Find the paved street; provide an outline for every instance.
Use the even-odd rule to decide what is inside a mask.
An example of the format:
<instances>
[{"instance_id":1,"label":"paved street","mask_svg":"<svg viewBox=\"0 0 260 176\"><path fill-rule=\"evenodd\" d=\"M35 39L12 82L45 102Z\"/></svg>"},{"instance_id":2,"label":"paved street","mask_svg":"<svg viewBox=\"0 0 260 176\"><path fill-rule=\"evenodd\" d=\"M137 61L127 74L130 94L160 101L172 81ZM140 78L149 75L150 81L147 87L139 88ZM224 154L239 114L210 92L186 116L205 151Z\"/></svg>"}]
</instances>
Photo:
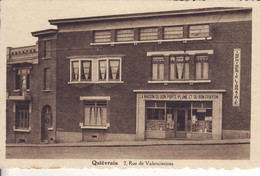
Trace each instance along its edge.
<instances>
[{"instance_id":1,"label":"paved street","mask_svg":"<svg viewBox=\"0 0 260 176\"><path fill-rule=\"evenodd\" d=\"M9 159L19 159L23 158L30 159L219 159L224 160L228 159L237 160L249 159L250 153L250 144L229 144L225 145L171 145L151 146L111 147L57 147L6 147L6 157Z\"/></svg>"}]
</instances>

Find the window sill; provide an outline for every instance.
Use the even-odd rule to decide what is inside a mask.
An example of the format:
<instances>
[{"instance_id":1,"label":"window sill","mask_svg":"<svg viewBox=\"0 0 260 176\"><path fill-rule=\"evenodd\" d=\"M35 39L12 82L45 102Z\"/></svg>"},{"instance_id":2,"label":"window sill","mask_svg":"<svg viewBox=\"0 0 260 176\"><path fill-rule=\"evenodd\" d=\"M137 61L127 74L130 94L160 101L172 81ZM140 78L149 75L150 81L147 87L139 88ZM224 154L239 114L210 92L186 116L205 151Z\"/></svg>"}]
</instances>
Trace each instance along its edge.
<instances>
[{"instance_id":1,"label":"window sill","mask_svg":"<svg viewBox=\"0 0 260 176\"><path fill-rule=\"evenodd\" d=\"M121 81L99 81L95 82L89 81L74 81L72 82L68 82L68 84L105 84L114 83L112 84L116 83L120 83L120 84L125 82Z\"/></svg>"},{"instance_id":2,"label":"window sill","mask_svg":"<svg viewBox=\"0 0 260 176\"><path fill-rule=\"evenodd\" d=\"M41 91L45 92L52 92L52 90L51 89L48 89L44 90Z\"/></svg>"},{"instance_id":3,"label":"window sill","mask_svg":"<svg viewBox=\"0 0 260 176\"><path fill-rule=\"evenodd\" d=\"M87 126L82 124L84 123L80 123L79 125L81 128L82 129L108 129L110 127L110 123L107 123L106 126Z\"/></svg>"},{"instance_id":4,"label":"window sill","mask_svg":"<svg viewBox=\"0 0 260 176\"><path fill-rule=\"evenodd\" d=\"M47 60L52 59L52 57L43 57L42 60Z\"/></svg>"},{"instance_id":5,"label":"window sill","mask_svg":"<svg viewBox=\"0 0 260 176\"><path fill-rule=\"evenodd\" d=\"M51 128L46 129L49 131L53 131L55 129Z\"/></svg>"},{"instance_id":6,"label":"window sill","mask_svg":"<svg viewBox=\"0 0 260 176\"><path fill-rule=\"evenodd\" d=\"M195 83L209 83L212 81L210 80L177 80L173 81L148 81L148 83L157 84L158 84L162 83L166 85L169 84L173 84L171 83L175 84L179 84L177 83L184 84L186 83L189 84L193 85L191 84Z\"/></svg>"},{"instance_id":7,"label":"window sill","mask_svg":"<svg viewBox=\"0 0 260 176\"><path fill-rule=\"evenodd\" d=\"M14 125L13 127L13 131L16 132L20 132L29 133L31 131L31 127L30 127L26 129L16 129Z\"/></svg>"},{"instance_id":8,"label":"window sill","mask_svg":"<svg viewBox=\"0 0 260 176\"><path fill-rule=\"evenodd\" d=\"M202 40L203 42L203 40L207 41L208 40L212 40L212 37L202 37L200 38L185 38L177 39L161 40L155 40L139 41L133 41L117 42L112 42L96 43L90 43L91 46L100 45L109 45L113 46L117 44L132 44L137 45L139 43L156 43L160 44L166 42L180 42L187 43L189 41L198 41Z\"/></svg>"}]
</instances>

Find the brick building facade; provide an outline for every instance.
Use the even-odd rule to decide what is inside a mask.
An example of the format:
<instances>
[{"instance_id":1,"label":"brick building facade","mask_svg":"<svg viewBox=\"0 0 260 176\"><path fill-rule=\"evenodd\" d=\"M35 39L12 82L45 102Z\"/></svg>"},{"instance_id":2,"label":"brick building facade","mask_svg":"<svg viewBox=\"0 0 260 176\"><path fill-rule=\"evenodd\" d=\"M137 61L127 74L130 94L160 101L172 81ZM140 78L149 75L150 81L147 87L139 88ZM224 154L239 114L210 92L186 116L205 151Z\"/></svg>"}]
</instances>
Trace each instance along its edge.
<instances>
[{"instance_id":1,"label":"brick building facade","mask_svg":"<svg viewBox=\"0 0 260 176\"><path fill-rule=\"evenodd\" d=\"M107 16L49 20L51 25L56 25L58 29L51 29L40 31L32 32L33 37L38 37L37 45L19 48L7 48L7 55L7 139L8 143L20 142L31 143L75 142L88 141L139 140L168 138L173 140L177 138L203 139L250 138L251 82L251 57L252 23L250 8L208 8L199 9Z\"/></svg>"}]
</instances>

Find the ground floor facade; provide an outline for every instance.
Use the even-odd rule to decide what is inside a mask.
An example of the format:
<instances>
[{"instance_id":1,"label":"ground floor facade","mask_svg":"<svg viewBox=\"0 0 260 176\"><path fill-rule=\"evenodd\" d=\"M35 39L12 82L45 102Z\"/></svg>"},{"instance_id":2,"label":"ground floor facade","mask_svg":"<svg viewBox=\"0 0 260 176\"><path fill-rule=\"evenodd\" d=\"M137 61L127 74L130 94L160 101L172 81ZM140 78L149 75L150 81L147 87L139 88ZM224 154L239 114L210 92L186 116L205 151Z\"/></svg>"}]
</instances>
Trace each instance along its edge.
<instances>
[{"instance_id":1,"label":"ground floor facade","mask_svg":"<svg viewBox=\"0 0 260 176\"><path fill-rule=\"evenodd\" d=\"M9 117L7 123L7 143L59 143L82 142L122 141L141 141L151 139L169 139L173 140L177 139L198 140L210 140L250 138L250 130L223 129L223 113L223 103L226 92L225 90L133 90L132 93L136 96L135 113L136 126L135 127L135 133L114 133L108 130L113 126L115 129L120 123L116 123L112 120L110 106L113 100L110 96L79 96L80 107L83 107L82 117L78 124L79 131L63 131L56 127L56 122L62 118L56 118L52 107L48 105L44 105L41 109L42 110L38 112L33 100L19 101L8 101L7 106L13 110L7 113Z\"/></svg>"}]
</instances>

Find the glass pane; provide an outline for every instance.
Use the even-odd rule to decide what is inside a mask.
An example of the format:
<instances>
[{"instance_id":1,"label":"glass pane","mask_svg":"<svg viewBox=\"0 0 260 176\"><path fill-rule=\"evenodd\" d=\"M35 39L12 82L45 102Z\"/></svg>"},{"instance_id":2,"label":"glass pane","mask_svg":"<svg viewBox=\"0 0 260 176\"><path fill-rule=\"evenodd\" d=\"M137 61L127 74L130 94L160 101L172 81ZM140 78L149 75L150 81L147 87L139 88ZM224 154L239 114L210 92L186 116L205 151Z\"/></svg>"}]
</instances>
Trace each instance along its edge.
<instances>
[{"instance_id":1,"label":"glass pane","mask_svg":"<svg viewBox=\"0 0 260 176\"><path fill-rule=\"evenodd\" d=\"M165 27L164 30L164 39L172 39L179 38L183 38L183 27Z\"/></svg>"},{"instance_id":2,"label":"glass pane","mask_svg":"<svg viewBox=\"0 0 260 176\"><path fill-rule=\"evenodd\" d=\"M94 42L100 43L105 42L110 42L111 40L111 31L96 31L94 34Z\"/></svg>"},{"instance_id":3,"label":"glass pane","mask_svg":"<svg viewBox=\"0 0 260 176\"><path fill-rule=\"evenodd\" d=\"M107 120L107 109L108 108L104 107L102 109L102 126L106 126Z\"/></svg>"},{"instance_id":4,"label":"glass pane","mask_svg":"<svg viewBox=\"0 0 260 176\"><path fill-rule=\"evenodd\" d=\"M209 25L198 25L194 26L190 26L189 29L189 36L192 37L208 37L209 35Z\"/></svg>"},{"instance_id":5,"label":"glass pane","mask_svg":"<svg viewBox=\"0 0 260 176\"><path fill-rule=\"evenodd\" d=\"M84 118L85 122L84 120L84 125L90 125L90 107L85 107L85 120Z\"/></svg>"},{"instance_id":6,"label":"glass pane","mask_svg":"<svg viewBox=\"0 0 260 176\"><path fill-rule=\"evenodd\" d=\"M132 29L128 29L124 30L118 30L117 33L117 41L133 41L134 39L134 30Z\"/></svg>"},{"instance_id":7,"label":"glass pane","mask_svg":"<svg viewBox=\"0 0 260 176\"><path fill-rule=\"evenodd\" d=\"M164 64L159 64L159 80L164 80Z\"/></svg>"},{"instance_id":8,"label":"glass pane","mask_svg":"<svg viewBox=\"0 0 260 176\"><path fill-rule=\"evenodd\" d=\"M99 79L104 80L106 80L107 72L107 62L105 61L99 61Z\"/></svg>"},{"instance_id":9,"label":"glass pane","mask_svg":"<svg viewBox=\"0 0 260 176\"><path fill-rule=\"evenodd\" d=\"M74 61L76 62L72 62L72 73L73 75L72 74L72 79L76 81L79 79L79 61Z\"/></svg>"},{"instance_id":10,"label":"glass pane","mask_svg":"<svg viewBox=\"0 0 260 176\"><path fill-rule=\"evenodd\" d=\"M147 119L150 120L164 120L164 109L147 109Z\"/></svg>"},{"instance_id":11,"label":"glass pane","mask_svg":"<svg viewBox=\"0 0 260 176\"><path fill-rule=\"evenodd\" d=\"M110 62L109 60L110 72L110 77L109 78L113 80L119 79L119 65L120 61L118 60L111 60Z\"/></svg>"},{"instance_id":12,"label":"glass pane","mask_svg":"<svg viewBox=\"0 0 260 176\"><path fill-rule=\"evenodd\" d=\"M177 73L178 77L176 78L181 79L183 79L183 70L184 66L183 68L184 64L185 63L177 63Z\"/></svg>"},{"instance_id":13,"label":"glass pane","mask_svg":"<svg viewBox=\"0 0 260 176\"><path fill-rule=\"evenodd\" d=\"M205 62L203 64L203 79L208 79L208 64L209 63Z\"/></svg>"},{"instance_id":14,"label":"glass pane","mask_svg":"<svg viewBox=\"0 0 260 176\"><path fill-rule=\"evenodd\" d=\"M153 73L152 78L153 80L157 80L158 78L158 64L153 64L153 69L152 67L153 71L152 70Z\"/></svg>"},{"instance_id":15,"label":"glass pane","mask_svg":"<svg viewBox=\"0 0 260 176\"><path fill-rule=\"evenodd\" d=\"M201 63L196 63L196 79L201 79Z\"/></svg>"},{"instance_id":16,"label":"glass pane","mask_svg":"<svg viewBox=\"0 0 260 176\"><path fill-rule=\"evenodd\" d=\"M140 40L154 40L158 39L158 28L143 28L145 29L140 29Z\"/></svg>"},{"instance_id":17,"label":"glass pane","mask_svg":"<svg viewBox=\"0 0 260 176\"><path fill-rule=\"evenodd\" d=\"M82 73L81 79L84 80L91 80L91 61L82 61L81 64L82 62L81 67L82 68L81 71L82 72L81 75Z\"/></svg>"},{"instance_id":18,"label":"glass pane","mask_svg":"<svg viewBox=\"0 0 260 176\"><path fill-rule=\"evenodd\" d=\"M175 63L171 63L170 66L170 78L171 80L176 79L176 72L175 67Z\"/></svg>"},{"instance_id":19,"label":"glass pane","mask_svg":"<svg viewBox=\"0 0 260 176\"><path fill-rule=\"evenodd\" d=\"M178 110L177 113L177 130L180 131L185 131L185 110Z\"/></svg>"},{"instance_id":20,"label":"glass pane","mask_svg":"<svg viewBox=\"0 0 260 176\"><path fill-rule=\"evenodd\" d=\"M189 79L189 63L185 63L185 79Z\"/></svg>"}]
</instances>

